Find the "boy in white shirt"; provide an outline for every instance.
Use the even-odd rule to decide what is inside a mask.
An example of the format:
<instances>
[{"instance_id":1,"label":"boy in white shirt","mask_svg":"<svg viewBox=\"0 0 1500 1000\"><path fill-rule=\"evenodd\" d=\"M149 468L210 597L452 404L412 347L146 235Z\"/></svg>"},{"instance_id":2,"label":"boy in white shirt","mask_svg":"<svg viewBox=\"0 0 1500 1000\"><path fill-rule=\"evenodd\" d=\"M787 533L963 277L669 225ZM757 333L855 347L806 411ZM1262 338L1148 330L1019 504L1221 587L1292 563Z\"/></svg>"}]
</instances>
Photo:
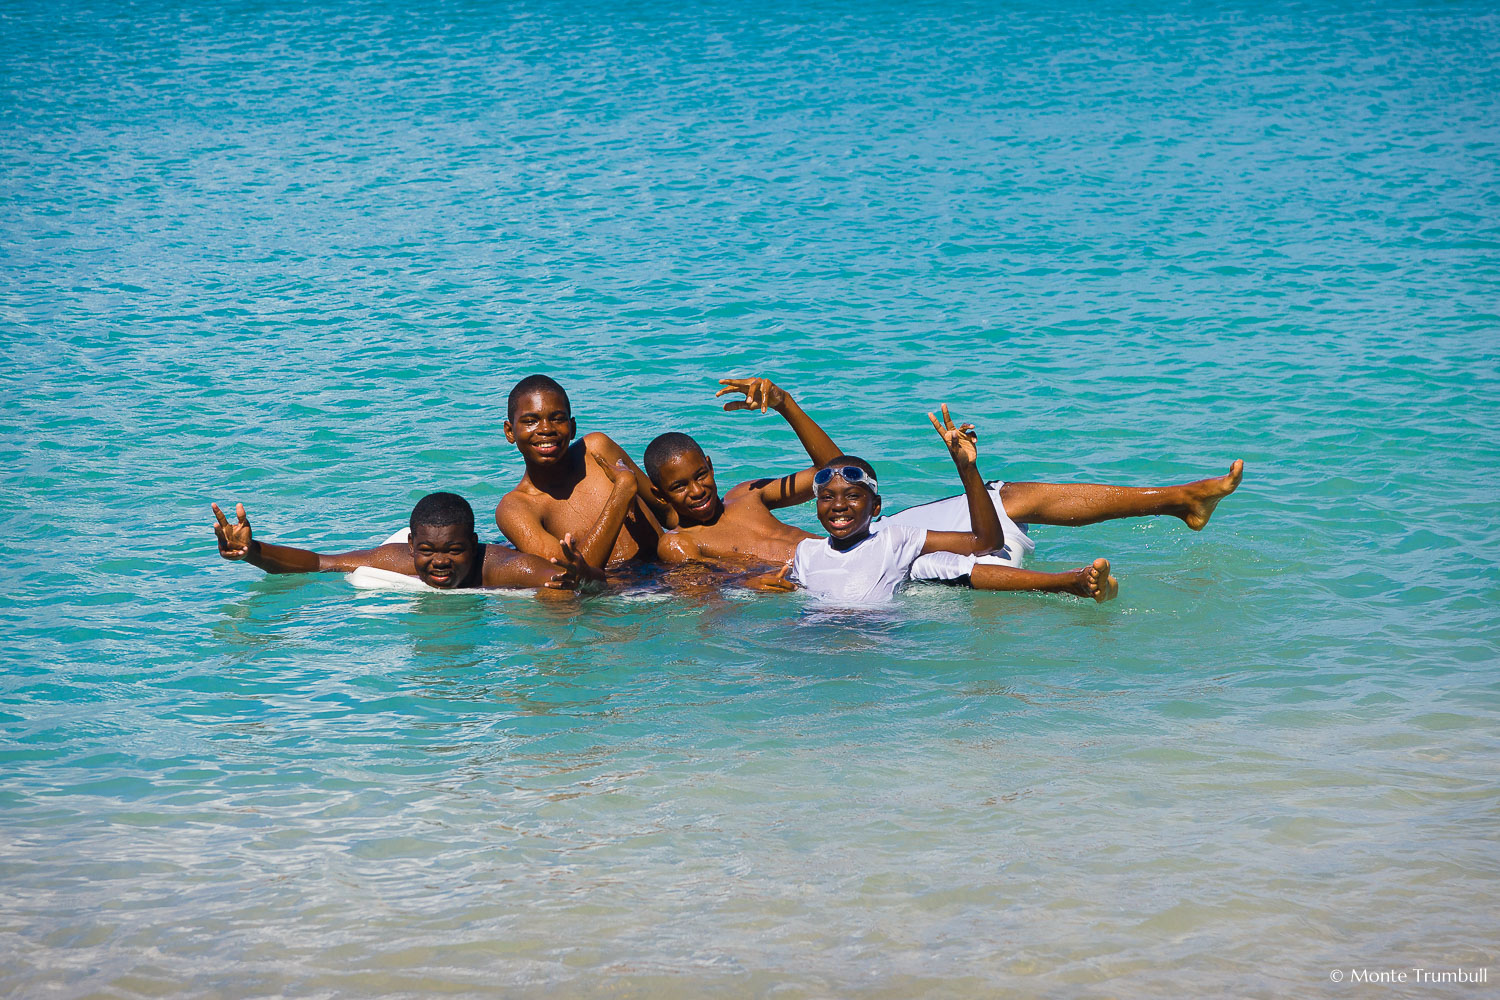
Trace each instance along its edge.
<instances>
[{"instance_id":1,"label":"boy in white shirt","mask_svg":"<svg viewBox=\"0 0 1500 1000\"><path fill-rule=\"evenodd\" d=\"M789 591L800 587L824 599L845 604L867 604L888 601L911 574L912 566L921 556L942 551L971 557L996 550L1003 541L1002 525L977 468L977 435L969 423L956 428L944 403L942 425L931 412L929 418L947 446L962 479L972 531L932 531L888 522L872 526L871 521L879 515L881 504L875 472L868 462L851 456L840 456L824 464L813 478L818 519L830 536L800 541L790 562L776 574L765 574L750 581L758 590ZM1101 559L1084 571L1090 574L1089 589L1098 592L1096 599L1106 599L1118 585L1108 574L1108 562Z\"/></svg>"}]
</instances>

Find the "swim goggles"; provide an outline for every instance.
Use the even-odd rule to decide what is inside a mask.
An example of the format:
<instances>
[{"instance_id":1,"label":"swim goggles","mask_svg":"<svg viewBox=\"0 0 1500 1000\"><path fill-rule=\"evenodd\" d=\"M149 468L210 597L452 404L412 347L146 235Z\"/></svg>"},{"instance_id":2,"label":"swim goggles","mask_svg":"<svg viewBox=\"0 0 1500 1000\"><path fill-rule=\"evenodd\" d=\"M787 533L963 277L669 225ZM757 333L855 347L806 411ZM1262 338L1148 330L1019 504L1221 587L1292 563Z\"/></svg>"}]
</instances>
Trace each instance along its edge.
<instances>
[{"instance_id":1,"label":"swim goggles","mask_svg":"<svg viewBox=\"0 0 1500 1000\"><path fill-rule=\"evenodd\" d=\"M857 484L866 486L872 493L878 493L877 480L875 476L858 467L850 466L824 468L815 473L813 481L815 487L821 487L825 485L835 476L842 478L851 485Z\"/></svg>"}]
</instances>

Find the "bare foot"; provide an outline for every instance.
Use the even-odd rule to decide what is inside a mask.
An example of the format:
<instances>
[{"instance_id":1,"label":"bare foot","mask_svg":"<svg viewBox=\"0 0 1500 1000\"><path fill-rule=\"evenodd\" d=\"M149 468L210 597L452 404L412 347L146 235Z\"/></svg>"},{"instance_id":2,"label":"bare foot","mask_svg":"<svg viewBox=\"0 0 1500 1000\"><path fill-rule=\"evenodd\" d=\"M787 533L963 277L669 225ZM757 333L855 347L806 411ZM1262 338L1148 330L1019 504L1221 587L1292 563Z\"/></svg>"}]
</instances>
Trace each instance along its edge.
<instances>
[{"instance_id":1,"label":"bare foot","mask_svg":"<svg viewBox=\"0 0 1500 1000\"><path fill-rule=\"evenodd\" d=\"M1244 462L1238 459L1233 462L1229 472L1225 476L1211 478L1188 484L1182 487L1188 497L1179 516L1193 531L1201 530L1205 527L1219 502L1237 489L1241 482Z\"/></svg>"},{"instance_id":2,"label":"bare foot","mask_svg":"<svg viewBox=\"0 0 1500 1000\"><path fill-rule=\"evenodd\" d=\"M1074 594L1078 596L1091 598L1100 603L1115 598L1118 592L1118 580L1109 573L1110 567L1108 560L1101 557L1097 559L1089 566L1075 570L1076 578L1074 583L1065 588L1065 592Z\"/></svg>"}]
</instances>

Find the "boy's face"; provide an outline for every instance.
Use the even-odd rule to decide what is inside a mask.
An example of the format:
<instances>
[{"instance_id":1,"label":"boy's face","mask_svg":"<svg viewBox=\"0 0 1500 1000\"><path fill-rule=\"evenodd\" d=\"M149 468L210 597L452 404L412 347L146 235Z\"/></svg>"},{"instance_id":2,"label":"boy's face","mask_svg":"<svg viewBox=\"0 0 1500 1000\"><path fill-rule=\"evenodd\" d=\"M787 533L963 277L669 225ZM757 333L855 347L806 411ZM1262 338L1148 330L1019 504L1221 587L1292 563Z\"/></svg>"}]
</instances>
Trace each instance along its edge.
<instances>
[{"instance_id":1,"label":"boy's face","mask_svg":"<svg viewBox=\"0 0 1500 1000\"><path fill-rule=\"evenodd\" d=\"M474 568L478 551L477 534L458 525L419 525L411 530L409 544L417 576L427 585L441 589L454 589L466 584Z\"/></svg>"},{"instance_id":2,"label":"boy's face","mask_svg":"<svg viewBox=\"0 0 1500 1000\"><path fill-rule=\"evenodd\" d=\"M816 498L817 517L832 539L840 541L855 541L867 534L871 520L880 512L880 499L865 484L851 484L836 475L819 489Z\"/></svg>"},{"instance_id":3,"label":"boy's face","mask_svg":"<svg viewBox=\"0 0 1500 1000\"><path fill-rule=\"evenodd\" d=\"M548 465L564 460L576 431L576 426L565 397L558 392L544 389L532 392L520 398L512 417L505 422L504 429L507 440L516 445L527 465Z\"/></svg>"},{"instance_id":4,"label":"boy's face","mask_svg":"<svg viewBox=\"0 0 1500 1000\"><path fill-rule=\"evenodd\" d=\"M717 518L722 509L710 460L702 451L694 449L673 456L663 462L653 483L656 494L674 509L682 523L688 525L709 523Z\"/></svg>"}]
</instances>

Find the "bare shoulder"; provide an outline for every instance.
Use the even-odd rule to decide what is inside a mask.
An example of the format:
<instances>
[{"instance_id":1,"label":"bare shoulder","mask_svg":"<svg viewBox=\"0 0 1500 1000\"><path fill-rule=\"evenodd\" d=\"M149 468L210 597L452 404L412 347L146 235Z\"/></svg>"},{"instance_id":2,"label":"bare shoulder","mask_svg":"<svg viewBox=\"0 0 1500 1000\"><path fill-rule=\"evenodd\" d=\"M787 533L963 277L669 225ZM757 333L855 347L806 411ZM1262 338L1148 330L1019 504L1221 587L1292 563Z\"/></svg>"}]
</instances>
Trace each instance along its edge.
<instances>
[{"instance_id":1,"label":"bare shoulder","mask_svg":"<svg viewBox=\"0 0 1500 1000\"><path fill-rule=\"evenodd\" d=\"M663 533L657 545L658 558L669 564L679 564L694 560L698 555L698 546L689 533L680 529Z\"/></svg>"},{"instance_id":2,"label":"bare shoulder","mask_svg":"<svg viewBox=\"0 0 1500 1000\"><path fill-rule=\"evenodd\" d=\"M750 498L759 499L760 490L771 481L766 478L738 483L724 495L723 502L726 506L732 503L737 503Z\"/></svg>"},{"instance_id":3,"label":"bare shoulder","mask_svg":"<svg viewBox=\"0 0 1500 1000\"><path fill-rule=\"evenodd\" d=\"M740 483L733 488L722 498L726 515L742 516L754 512L769 512L763 493L764 488L775 480L760 479Z\"/></svg>"},{"instance_id":4,"label":"bare shoulder","mask_svg":"<svg viewBox=\"0 0 1500 1000\"><path fill-rule=\"evenodd\" d=\"M581 440L585 447L590 453L600 455L609 455L613 457L624 454L623 448L604 432L594 431L583 436Z\"/></svg>"},{"instance_id":5,"label":"bare shoulder","mask_svg":"<svg viewBox=\"0 0 1500 1000\"><path fill-rule=\"evenodd\" d=\"M496 508L496 514L497 520L506 516L524 516L528 514L535 514L539 506L538 497L528 490L523 482L501 497Z\"/></svg>"}]
</instances>

